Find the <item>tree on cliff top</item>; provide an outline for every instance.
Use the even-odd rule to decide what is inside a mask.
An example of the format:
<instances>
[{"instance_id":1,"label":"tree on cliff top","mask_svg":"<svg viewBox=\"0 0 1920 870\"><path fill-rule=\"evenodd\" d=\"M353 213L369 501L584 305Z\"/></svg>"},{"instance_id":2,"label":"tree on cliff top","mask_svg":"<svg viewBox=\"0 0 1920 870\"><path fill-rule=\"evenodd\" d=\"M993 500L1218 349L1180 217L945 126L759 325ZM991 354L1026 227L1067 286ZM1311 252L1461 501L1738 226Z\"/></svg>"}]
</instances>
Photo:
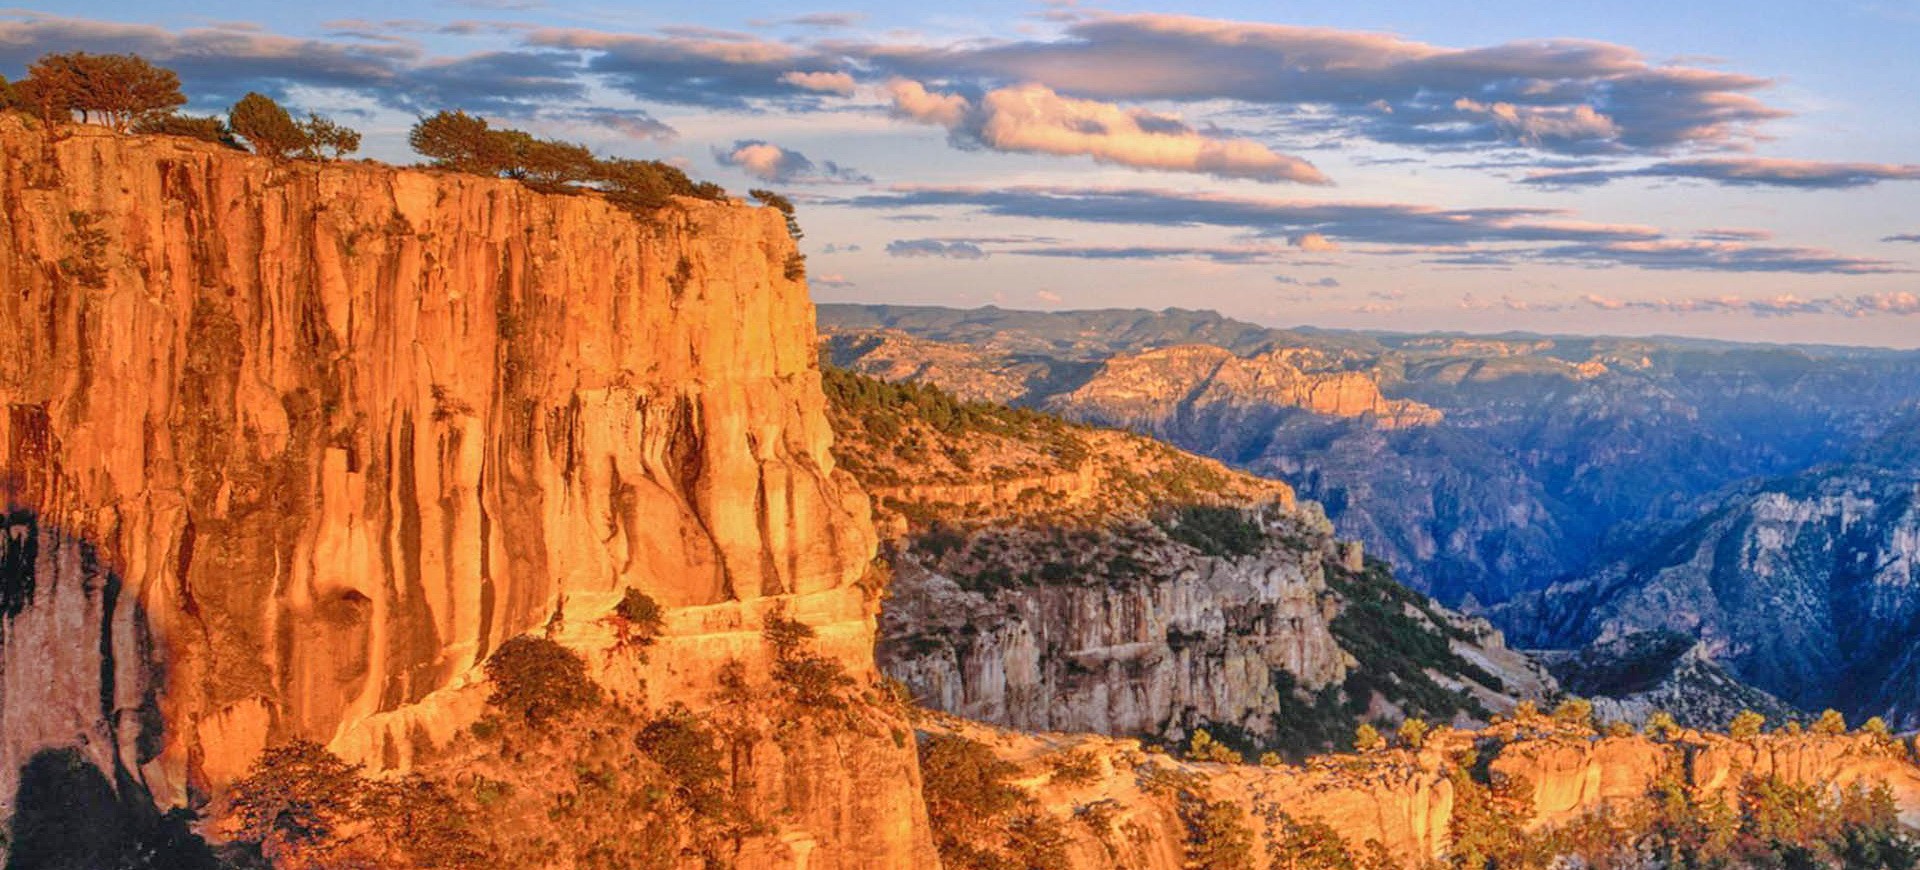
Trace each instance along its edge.
<instances>
[{"instance_id":1,"label":"tree on cliff top","mask_svg":"<svg viewBox=\"0 0 1920 870\"><path fill-rule=\"evenodd\" d=\"M94 54L83 52L45 54L28 67L28 77L12 87L15 103L49 121L70 120L76 113L83 123L100 123L119 131L126 131L143 118L166 113L186 103L177 74L131 54Z\"/></svg>"},{"instance_id":2,"label":"tree on cliff top","mask_svg":"<svg viewBox=\"0 0 1920 870\"><path fill-rule=\"evenodd\" d=\"M229 123L233 131L247 141L256 153L278 160L286 159L309 146L309 139L306 133L287 111L271 98L256 92L249 92L229 110Z\"/></svg>"}]
</instances>

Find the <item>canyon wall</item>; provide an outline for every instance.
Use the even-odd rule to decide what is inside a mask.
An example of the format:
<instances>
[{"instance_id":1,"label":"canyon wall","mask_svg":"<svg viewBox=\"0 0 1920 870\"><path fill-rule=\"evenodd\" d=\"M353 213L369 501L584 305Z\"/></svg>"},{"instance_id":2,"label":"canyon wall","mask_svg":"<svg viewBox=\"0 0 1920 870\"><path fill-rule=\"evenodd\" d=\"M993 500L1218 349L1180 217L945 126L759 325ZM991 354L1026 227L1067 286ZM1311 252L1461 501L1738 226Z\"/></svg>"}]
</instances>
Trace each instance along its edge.
<instances>
[{"instance_id":1,"label":"canyon wall","mask_svg":"<svg viewBox=\"0 0 1920 870\"><path fill-rule=\"evenodd\" d=\"M0 542L0 795L11 800L19 767L48 747L76 747L120 785L148 792L161 806L202 804L270 742L308 737L374 769L392 768L471 721L485 699L474 667L507 638L534 628L583 649L607 642L597 621L631 587L667 606L666 633L638 673L600 673L617 692L699 707L728 661L765 673L761 622L777 610L813 626L821 649L863 681L872 679L874 533L865 496L830 455L807 289L784 268L795 248L777 212L691 199L639 218L590 195L539 194L513 182L360 163L276 163L204 143L70 127L47 135L0 119L0 219L0 426L7 514ZM749 788L783 809L782 849L751 866L928 866L932 861L910 745L820 734L818 747L783 747Z\"/></svg>"}]
</instances>

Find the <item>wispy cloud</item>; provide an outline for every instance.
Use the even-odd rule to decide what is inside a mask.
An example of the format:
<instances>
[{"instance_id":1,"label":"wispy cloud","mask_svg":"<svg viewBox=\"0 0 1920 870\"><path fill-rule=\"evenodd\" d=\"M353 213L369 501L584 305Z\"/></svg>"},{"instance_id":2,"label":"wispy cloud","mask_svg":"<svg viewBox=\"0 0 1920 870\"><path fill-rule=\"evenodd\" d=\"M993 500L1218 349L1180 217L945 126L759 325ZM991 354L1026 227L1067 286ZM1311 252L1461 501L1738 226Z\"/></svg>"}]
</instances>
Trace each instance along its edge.
<instances>
[{"instance_id":1,"label":"wispy cloud","mask_svg":"<svg viewBox=\"0 0 1920 870\"><path fill-rule=\"evenodd\" d=\"M978 260L988 258L988 253L976 243L962 240L950 241L935 239L903 239L890 242L885 249L887 254L894 257L917 258L938 258L968 260Z\"/></svg>"},{"instance_id":2,"label":"wispy cloud","mask_svg":"<svg viewBox=\"0 0 1920 870\"><path fill-rule=\"evenodd\" d=\"M1900 234L1890 235L1882 238L1881 241L1886 242L1905 242L1920 243L1920 233L1911 233L1909 234Z\"/></svg>"},{"instance_id":3,"label":"wispy cloud","mask_svg":"<svg viewBox=\"0 0 1920 870\"><path fill-rule=\"evenodd\" d=\"M1512 207L1449 209L1414 204L1270 199L1132 188L992 187L908 187L836 201L845 206L879 209L915 209L939 206L963 207L998 216L1170 227L1211 226L1237 229L1258 237L1297 240L1318 237L1312 249L1347 243L1388 247L1372 253L1423 253L1461 264L1498 266L1524 260L1696 271L1873 274L1909 271L1901 263L1850 256L1816 248L1751 244L1747 242L1672 238L1653 227L1580 221L1560 209Z\"/></svg>"},{"instance_id":4,"label":"wispy cloud","mask_svg":"<svg viewBox=\"0 0 1920 870\"><path fill-rule=\"evenodd\" d=\"M1606 311L1627 311L1669 314L1719 314L1740 313L1763 317L1822 315L1861 317L1880 315L1906 316L1920 314L1920 296L1910 292L1890 292L1878 294L1808 298L1789 294L1762 298L1750 298L1731 295L1681 299L1624 299L1593 294L1583 296L1581 301L1595 309Z\"/></svg>"},{"instance_id":5,"label":"wispy cloud","mask_svg":"<svg viewBox=\"0 0 1920 870\"><path fill-rule=\"evenodd\" d=\"M1728 186L1764 186L1819 190L1857 188L1894 180L1920 180L1920 165L1846 162L1829 162L1756 157L1729 157L1660 162L1645 167L1614 169L1592 169L1539 172L1525 177L1523 183L1545 187L1568 187L1600 185L1627 178L1682 179L1705 181Z\"/></svg>"}]
</instances>

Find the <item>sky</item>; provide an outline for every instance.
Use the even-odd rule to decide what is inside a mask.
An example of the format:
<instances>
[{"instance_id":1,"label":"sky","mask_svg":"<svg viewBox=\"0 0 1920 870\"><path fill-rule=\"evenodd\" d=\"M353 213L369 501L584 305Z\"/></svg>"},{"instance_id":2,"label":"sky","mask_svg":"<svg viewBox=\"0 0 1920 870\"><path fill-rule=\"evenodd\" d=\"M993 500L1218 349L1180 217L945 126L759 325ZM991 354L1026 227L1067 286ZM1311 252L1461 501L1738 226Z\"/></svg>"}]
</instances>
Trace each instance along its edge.
<instances>
[{"instance_id":1,"label":"sky","mask_svg":"<svg viewBox=\"0 0 1920 870\"><path fill-rule=\"evenodd\" d=\"M133 51L180 72L194 112L217 113L252 89L363 130L366 156L410 164L405 131L420 115L455 108L611 155L667 160L733 191L775 188L798 202L815 300L1049 309L1124 307L1211 309L1271 326L1694 335L1736 340L1920 346L1920 0L1612 2L1120 2L834 3L817 7L749 0L624 4L491 0L336 0L321 4L156 0L64 0L57 7L0 10L0 74L15 78L47 51Z\"/></svg>"}]
</instances>

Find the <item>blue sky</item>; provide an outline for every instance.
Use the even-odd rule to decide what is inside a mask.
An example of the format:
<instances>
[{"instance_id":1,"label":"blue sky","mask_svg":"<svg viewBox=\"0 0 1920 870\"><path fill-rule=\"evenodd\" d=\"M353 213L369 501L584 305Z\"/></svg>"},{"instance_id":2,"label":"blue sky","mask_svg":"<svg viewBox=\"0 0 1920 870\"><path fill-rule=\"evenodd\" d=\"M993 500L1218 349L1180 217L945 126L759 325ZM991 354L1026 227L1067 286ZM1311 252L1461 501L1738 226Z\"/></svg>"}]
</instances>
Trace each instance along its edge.
<instances>
[{"instance_id":1,"label":"blue sky","mask_svg":"<svg viewBox=\"0 0 1920 870\"><path fill-rule=\"evenodd\" d=\"M504 0L309 4L81 2L0 13L0 74L16 76L47 50L137 51L181 71L200 111L216 111L251 88L363 128L370 156L409 163L403 133L417 114L459 107L612 154L672 160L735 191L774 186L800 201L816 299L1049 308L1123 306L1212 308L1257 322L1367 328L1695 334L1736 339L1920 345L1920 0L1565 4L1495 0L1467 3L972 3L961 11L919 12L913 4L844 3L807 7L740 0L636 6Z\"/></svg>"}]
</instances>

